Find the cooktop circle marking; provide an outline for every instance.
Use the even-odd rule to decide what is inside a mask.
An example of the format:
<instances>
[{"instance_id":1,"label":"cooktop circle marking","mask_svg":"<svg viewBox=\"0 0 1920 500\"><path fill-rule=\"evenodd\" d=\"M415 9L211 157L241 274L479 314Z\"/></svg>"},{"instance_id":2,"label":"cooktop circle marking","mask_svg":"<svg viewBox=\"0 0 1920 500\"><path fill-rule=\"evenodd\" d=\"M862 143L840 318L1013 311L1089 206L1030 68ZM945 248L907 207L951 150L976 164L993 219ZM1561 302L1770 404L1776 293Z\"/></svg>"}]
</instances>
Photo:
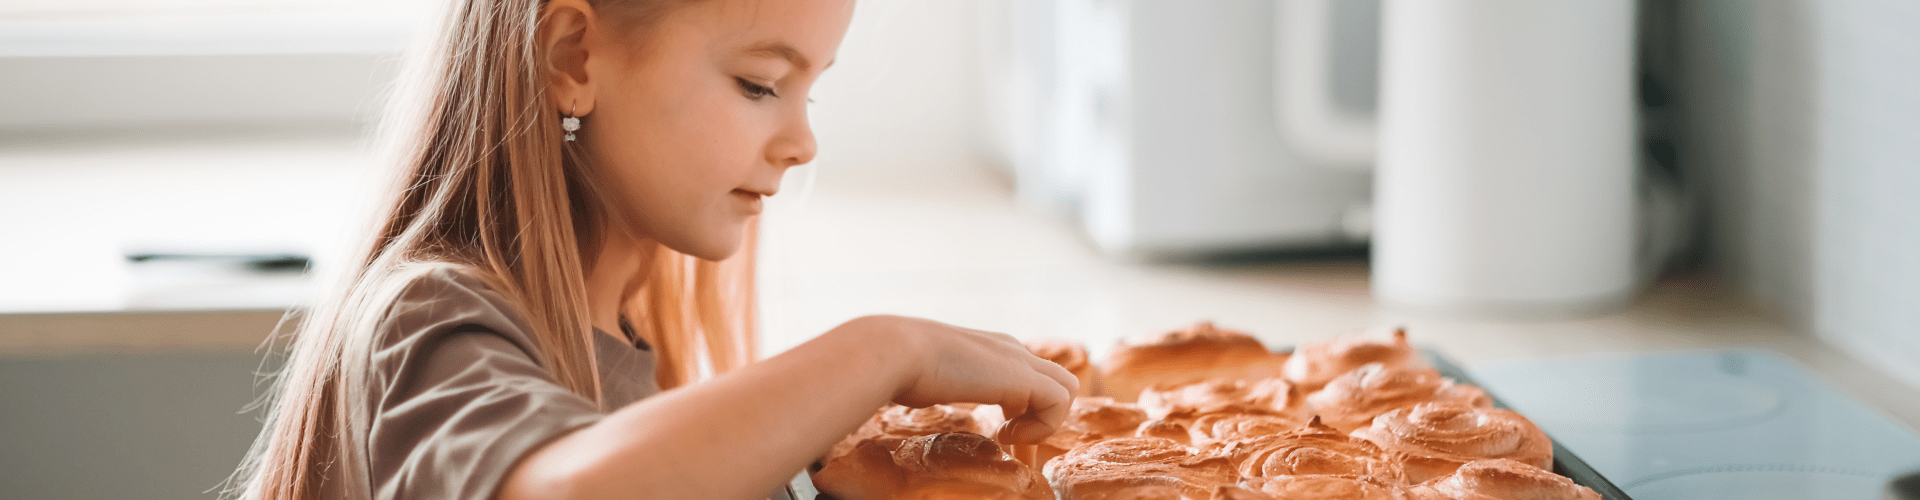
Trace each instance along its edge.
<instances>
[{"instance_id":1,"label":"cooktop circle marking","mask_svg":"<svg viewBox=\"0 0 1920 500\"><path fill-rule=\"evenodd\" d=\"M1826 498L1879 498L1884 481L1867 471L1844 468L1786 464L1747 464L1701 468L1670 472L1644 478L1625 488L1628 494L1636 500L1702 500L1725 499L1754 500L1792 500Z\"/></svg>"},{"instance_id":2,"label":"cooktop circle marking","mask_svg":"<svg viewBox=\"0 0 1920 500\"><path fill-rule=\"evenodd\" d=\"M1692 433L1737 428L1770 419L1784 411L1790 399L1780 391L1716 371L1707 373L1668 373L1616 369L1612 367L1571 367L1562 376L1512 380L1497 387L1503 400L1528 402L1517 410L1536 422L1558 431L1658 434Z\"/></svg>"}]
</instances>

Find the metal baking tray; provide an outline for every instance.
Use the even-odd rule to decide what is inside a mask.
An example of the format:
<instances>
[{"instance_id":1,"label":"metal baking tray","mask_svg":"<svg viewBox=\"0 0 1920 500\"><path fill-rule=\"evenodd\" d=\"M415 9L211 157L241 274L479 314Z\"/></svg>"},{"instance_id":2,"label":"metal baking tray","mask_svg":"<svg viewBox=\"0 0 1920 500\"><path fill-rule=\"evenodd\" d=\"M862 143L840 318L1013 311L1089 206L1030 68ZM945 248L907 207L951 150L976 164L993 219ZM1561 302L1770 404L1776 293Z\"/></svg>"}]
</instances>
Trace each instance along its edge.
<instances>
[{"instance_id":1,"label":"metal baking tray","mask_svg":"<svg viewBox=\"0 0 1920 500\"><path fill-rule=\"evenodd\" d=\"M1600 495L1603 500L1632 500L1629 496L1550 435L1549 439L1553 441L1553 472L1569 478L1575 483L1592 489ZM1468 376L1465 371L1434 350L1422 348L1420 353L1441 374L1458 382L1476 386L1487 392L1495 407L1512 410L1487 387ZM819 492L810 480L811 470L795 477L787 491L793 499L834 500L832 496Z\"/></svg>"},{"instance_id":2,"label":"metal baking tray","mask_svg":"<svg viewBox=\"0 0 1920 500\"><path fill-rule=\"evenodd\" d=\"M1592 489L1598 493L1603 500L1632 500L1629 496L1550 435L1553 445L1553 472L1572 479L1575 483ZM1421 349L1422 354L1441 374L1458 382L1478 387L1489 394L1495 407L1512 410L1486 386L1472 379L1460 368L1432 349Z\"/></svg>"}]
</instances>

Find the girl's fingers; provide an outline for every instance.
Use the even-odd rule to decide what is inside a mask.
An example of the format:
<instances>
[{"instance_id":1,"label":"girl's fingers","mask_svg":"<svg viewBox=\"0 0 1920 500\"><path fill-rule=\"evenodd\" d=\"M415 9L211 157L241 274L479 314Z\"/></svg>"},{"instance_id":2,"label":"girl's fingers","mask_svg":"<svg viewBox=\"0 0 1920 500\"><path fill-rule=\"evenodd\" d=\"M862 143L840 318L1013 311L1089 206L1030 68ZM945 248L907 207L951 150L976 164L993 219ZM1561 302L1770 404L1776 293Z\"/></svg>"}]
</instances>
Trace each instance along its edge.
<instances>
[{"instance_id":1,"label":"girl's fingers","mask_svg":"<svg viewBox=\"0 0 1920 500\"><path fill-rule=\"evenodd\" d=\"M1066 388L1048 380L1034 380L1039 386L1028 394L1025 402L1017 404L1024 407L1024 411L1013 413L1017 416L1008 420L996 434L996 438L1005 443L1024 444L1037 443L1052 435L1065 420L1071 408L1071 395Z\"/></svg>"},{"instance_id":2,"label":"girl's fingers","mask_svg":"<svg viewBox=\"0 0 1920 500\"><path fill-rule=\"evenodd\" d=\"M1036 356L1038 363L1036 370L1052 379L1067 389L1068 395L1077 394L1083 389L1079 386L1079 379L1063 367L1056 363Z\"/></svg>"}]
</instances>

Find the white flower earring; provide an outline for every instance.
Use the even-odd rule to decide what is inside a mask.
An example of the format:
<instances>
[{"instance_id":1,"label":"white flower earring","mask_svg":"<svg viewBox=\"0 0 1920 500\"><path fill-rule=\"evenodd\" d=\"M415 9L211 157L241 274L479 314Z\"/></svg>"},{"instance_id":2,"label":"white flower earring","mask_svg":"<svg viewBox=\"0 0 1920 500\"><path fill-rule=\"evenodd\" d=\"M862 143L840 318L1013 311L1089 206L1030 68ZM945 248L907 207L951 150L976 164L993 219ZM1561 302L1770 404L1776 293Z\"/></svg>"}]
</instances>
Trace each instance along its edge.
<instances>
[{"instance_id":1,"label":"white flower earring","mask_svg":"<svg viewBox=\"0 0 1920 500\"><path fill-rule=\"evenodd\" d=\"M563 117L562 124L562 129L566 132L565 141L575 141L576 137L574 133L580 129L580 119L572 114L577 110L577 102L567 115Z\"/></svg>"}]
</instances>

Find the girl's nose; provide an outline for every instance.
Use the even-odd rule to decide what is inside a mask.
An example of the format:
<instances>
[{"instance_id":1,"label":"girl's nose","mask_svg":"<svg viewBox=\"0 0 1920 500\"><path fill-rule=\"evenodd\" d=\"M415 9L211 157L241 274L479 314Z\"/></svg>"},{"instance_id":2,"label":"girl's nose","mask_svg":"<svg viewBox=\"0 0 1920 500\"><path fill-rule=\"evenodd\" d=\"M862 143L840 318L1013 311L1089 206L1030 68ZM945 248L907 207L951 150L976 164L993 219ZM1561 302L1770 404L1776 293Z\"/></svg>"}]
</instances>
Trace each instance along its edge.
<instances>
[{"instance_id":1,"label":"girl's nose","mask_svg":"<svg viewBox=\"0 0 1920 500\"><path fill-rule=\"evenodd\" d=\"M793 117L769 146L769 162L783 168L811 163L817 153L817 142L804 106L799 111L791 114Z\"/></svg>"}]
</instances>

